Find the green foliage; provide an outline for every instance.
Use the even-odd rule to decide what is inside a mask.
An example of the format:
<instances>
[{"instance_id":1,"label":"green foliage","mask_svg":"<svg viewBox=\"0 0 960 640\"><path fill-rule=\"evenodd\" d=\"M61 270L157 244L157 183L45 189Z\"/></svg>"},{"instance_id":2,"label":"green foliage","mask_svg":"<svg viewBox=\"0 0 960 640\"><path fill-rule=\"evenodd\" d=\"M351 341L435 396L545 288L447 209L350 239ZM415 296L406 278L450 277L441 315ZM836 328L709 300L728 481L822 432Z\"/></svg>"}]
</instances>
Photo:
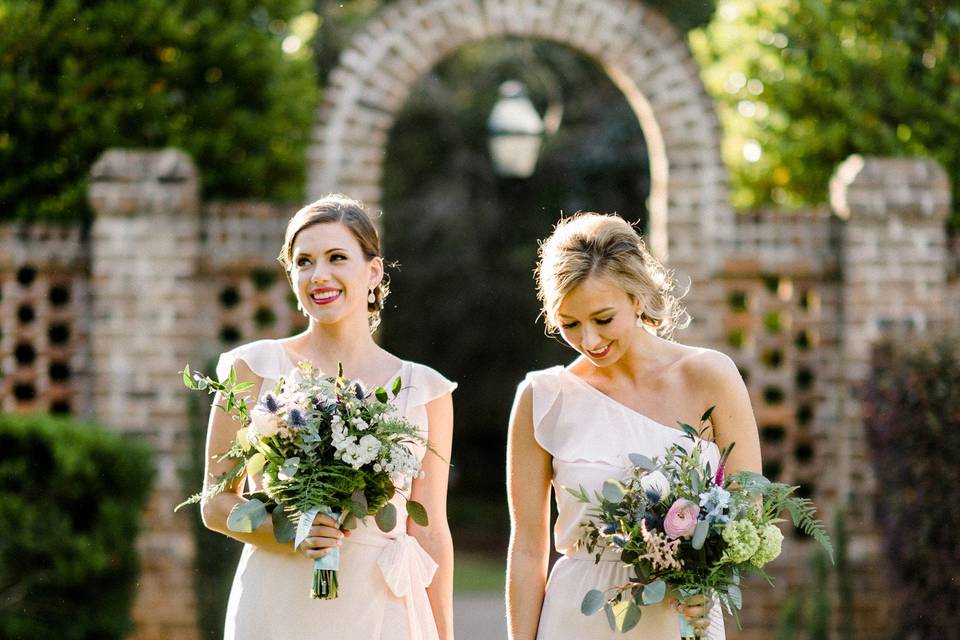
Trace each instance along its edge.
<instances>
[{"instance_id":1,"label":"green foliage","mask_svg":"<svg viewBox=\"0 0 960 640\"><path fill-rule=\"evenodd\" d=\"M735 204L743 208L773 203L786 205L825 202L829 177L840 162L853 153L892 156L932 156L944 164L955 186L955 204L960 187L960 6L941 0L721 0L708 27L691 33L690 40L707 87L717 100L725 132L723 154L732 171Z\"/></svg>"},{"instance_id":2,"label":"green foliage","mask_svg":"<svg viewBox=\"0 0 960 640\"><path fill-rule=\"evenodd\" d=\"M90 213L85 203L86 175L98 155L108 147L181 147L191 154L200 170L205 197L251 197L294 200L302 197L305 151L318 93L309 46L289 56L280 47L286 36L310 37L316 21L308 0L239 0L217 3L199 3L186 0L0 0L0 121L0 216L19 219L88 220Z\"/></svg>"},{"instance_id":3,"label":"green foliage","mask_svg":"<svg viewBox=\"0 0 960 640\"><path fill-rule=\"evenodd\" d=\"M887 557L884 565L898 587L899 605L894 637L943 638L943 630L960 628L960 612L954 604L960 601L960 554L960 512L946 496L955 495L960 482L960 395L960 333L946 335L891 339L878 345L873 353L871 370L865 389L866 430L878 486L874 512Z\"/></svg>"},{"instance_id":4,"label":"green foliage","mask_svg":"<svg viewBox=\"0 0 960 640\"><path fill-rule=\"evenodd\" d=\"M126 637L132 629L129 612L138 568L135 542L154 471L150 456L145 447L89 424L47 416L19 416L0 414L0 537L0 637L24 640L59 637L64 640Z\"/></svg>"},{"instance_id":5,"label":"green foliage","mask_svg":"<svg viewBox=\"0 0 960 640\"><path fill-rule=\"evenodd\" d=\"M808 588L802 591L794 590L786 600L780 613L775 632L775 640L825 640L831 637L831 590L835 586L840 612L840 638L847 640L853 637L853 593L847 555L848 536L843 513L838 511L834 520L835 562L831 563L829 556L824 548L815 548L809 558L811 581Z\"/></svg>"}]
</instances>

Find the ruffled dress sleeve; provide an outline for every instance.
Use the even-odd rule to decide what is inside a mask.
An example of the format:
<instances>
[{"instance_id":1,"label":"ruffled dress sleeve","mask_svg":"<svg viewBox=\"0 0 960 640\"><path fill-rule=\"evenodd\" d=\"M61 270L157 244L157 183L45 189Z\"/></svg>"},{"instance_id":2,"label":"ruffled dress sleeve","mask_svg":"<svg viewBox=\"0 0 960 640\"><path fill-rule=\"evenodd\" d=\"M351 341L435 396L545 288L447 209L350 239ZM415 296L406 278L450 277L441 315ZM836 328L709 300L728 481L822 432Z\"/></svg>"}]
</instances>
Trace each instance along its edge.
<instances>
[{"instance_id":1,"label":"ruffled dress sleeve","mask_svg":"<svg viewBox=\"0 0 960 640\"><path fill-rule=\"evenodd\" d=\"M561 444L556 426L563 405L563 396L561 392L560 365L548 369L530 372L520 384L518 388L515 400L515 406L524 392L530 392L531 396L534 437L538 444L553 457L558 457Z\"/></svg>"},{"instance_id":2,"label":"ruffled dress sleeve","mask_svg":"<svg viewBox=\"0 0 960 640\"><path fill-rule=\"evenodd\" d=\"M429 438L429 424L426 406L432 401L454 391L459 386L428 366L408 361L401 369L402 395L406 395L402 405L404 416L412 423L418 426L423 433L425 437ZM422 457L423 451L418 451L418 457Z\"/></svg>"},{"instance_id":3,"label":"ruffled dress sleeve","mask_svg":"<svg viewBox=\"0 0 960 640\"><path fill-rule=\"evenodd\" d=\"M275 340L260 340L242 345L220 355L216 368L217 379L222 382L228 378L230 370L238 360L242 361L257 375L263 379L259 395L273 388L278 380L291 372L293 366L281 344Z\"/></svg>"}]
</instances>

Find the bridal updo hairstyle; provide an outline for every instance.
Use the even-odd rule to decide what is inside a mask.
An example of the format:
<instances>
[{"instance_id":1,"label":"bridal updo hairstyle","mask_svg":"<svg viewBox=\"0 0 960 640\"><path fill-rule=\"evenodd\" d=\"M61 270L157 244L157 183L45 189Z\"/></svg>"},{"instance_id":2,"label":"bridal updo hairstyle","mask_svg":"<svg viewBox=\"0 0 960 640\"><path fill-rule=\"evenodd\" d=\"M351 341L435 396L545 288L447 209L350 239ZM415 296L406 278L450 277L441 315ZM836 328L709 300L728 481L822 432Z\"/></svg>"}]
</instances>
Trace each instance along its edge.
<instances>
[{"instance_id":1,"label":"bridal updo hairstyle","mask_svg":"<svg viewBox=\"0 0 960 640\"><path fill-rule=\"evenodd\" d=\"M293 285L291 275L293 246L299 232L313 225L327 223L340 223L347 227L356 239L368 260L381 256L381 245L378 231L362 202L341 194L330 194L298 210L289 221L286 229L284 241L278 260L283 266L289 281ZM375 331L380 323L380 314L386 298L389 294L389 278L386 274L374 290L375 302L368 304L368 317L371 333Z\"/></svg>"},{"instance_id":2,"label":"bridal updo hairstyle","mask_svg":"<svg viewBox=\"0 0 960 640\"><path fill-rule=\"evenodd\" d=\"M690 319L680 301L683 295L675 293L677 286L671 272L649 253L642 239L632 226L619 216L578 211L574 216L562 219L548 238L540 244L538 262L535 273L538 293L548 335L559 332L558 308L564 297L591 275L606 276L622 288L626 293L640 302L641 320L660 336L671 340L674 330L687 327Z\"/></svg>"}]
</instances>

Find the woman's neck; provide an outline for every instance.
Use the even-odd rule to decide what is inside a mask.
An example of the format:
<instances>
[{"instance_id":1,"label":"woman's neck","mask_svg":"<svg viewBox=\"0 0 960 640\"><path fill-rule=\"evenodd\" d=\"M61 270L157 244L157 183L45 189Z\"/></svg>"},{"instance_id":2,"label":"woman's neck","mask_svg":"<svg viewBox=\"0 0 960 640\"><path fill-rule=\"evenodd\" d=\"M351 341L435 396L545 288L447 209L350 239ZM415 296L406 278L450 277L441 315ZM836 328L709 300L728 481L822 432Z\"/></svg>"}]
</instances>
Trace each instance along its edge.
<instances>
[{"instance_id":1,"label":"woman's neck","mask_svg":"<svg viewBox=\"0 0 960 640\"><path fill-rule=\"evenodd\" d=\"M635 383L643 382L656 377L676 362L678 355L673 348L674 344L639 328L629 348L619 360L608 367L597 368L596 374L605 378L625 378Z\"/></svg>"},{"instance_id":2,"label":"woman's neck","mask_svg":"<svg viewBox=\"0 0 960 640\"><path fill-rule=\"evenodd\" d=\"M374 341L364 317L364 322L339 322L332 324L320 324L312 319L306 332L301 335L297 345L300 356L308 358L325 371L334 372L338 364L342 364L346 372L363 370L371 358L382 350Z\"/></svg>"}]
</instances>

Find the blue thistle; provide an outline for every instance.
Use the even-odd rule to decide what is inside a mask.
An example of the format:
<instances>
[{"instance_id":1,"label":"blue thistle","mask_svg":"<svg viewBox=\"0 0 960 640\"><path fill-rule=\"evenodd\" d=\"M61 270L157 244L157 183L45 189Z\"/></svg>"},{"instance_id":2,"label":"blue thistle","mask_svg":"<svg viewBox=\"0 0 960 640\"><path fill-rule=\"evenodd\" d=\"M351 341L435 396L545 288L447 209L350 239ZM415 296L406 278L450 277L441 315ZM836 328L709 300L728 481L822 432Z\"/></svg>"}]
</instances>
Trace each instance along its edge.
<instances>
[{"instance_id":1,"label":"blue thistle","mask_svg":"<svg viewBox=\"0 0 960 640\"><path fill-rule=\"evenodd\" d=\"M647 512L640 519L645 523L647 531L654 531L659 530L662 526L662 519L655 514Z\"/></svg>"},{"instance_id":2,"label":"blue thistle","mask_svg":"<svg viewBox=\"0 0 960 640\"><path fill-rule=\"evenodd\" d=\"M280 409L276 399L270 392L264 396L263 403L264 407L271 413L276 413Z\"/></svg>"},{"instance_id":3,"label":"blue thistle","mask_svg":"<svg viewBox=\"0 0 960 640\"><path fill-rule=\"evenodd\" d=\"M306 426L306 418L302 410L296 407L287 412L287 424L292 428L301 428Z\"/></svg>"}]
</instances>

